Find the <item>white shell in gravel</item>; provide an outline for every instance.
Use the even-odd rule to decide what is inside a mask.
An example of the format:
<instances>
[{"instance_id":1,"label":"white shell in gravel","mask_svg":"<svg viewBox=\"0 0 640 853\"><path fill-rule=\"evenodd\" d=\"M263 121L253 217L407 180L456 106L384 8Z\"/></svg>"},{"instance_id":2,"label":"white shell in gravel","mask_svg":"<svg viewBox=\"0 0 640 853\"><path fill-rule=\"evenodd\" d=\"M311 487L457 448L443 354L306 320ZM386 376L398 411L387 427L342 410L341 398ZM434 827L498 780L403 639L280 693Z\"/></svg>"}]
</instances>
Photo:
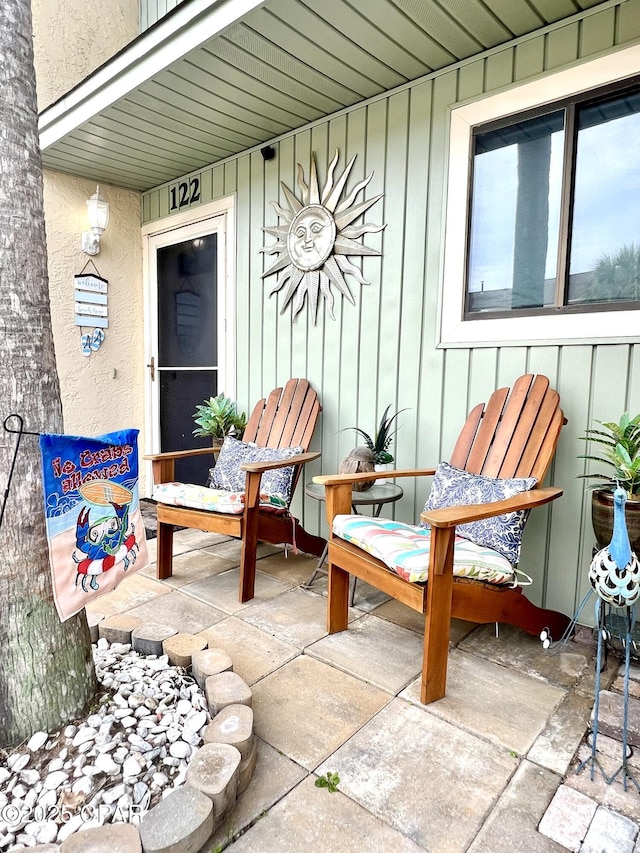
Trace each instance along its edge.
<instances>
[{"instance_id":1,"label":"white shell in gravel","mask_svg":"<svg viewBox=\"0 0 640 853\"><path fill-rule=\"evenodd\" d=\"M35 832L28 832L28 834L34 835L34 836L39 844L45 844L54 842L58 833L58 825L52 820L49 820L32 824L25 827L25 831L28 831L28 827L32 826Z\"/></svg>"},{"instance_id":2,"label":"white shell in gravel","mask_svg":"<svg viewBox=\"0 0 640 853\"><path fill-rule=\"evenodd\" d=\"M59 770L48 774L44 780L44 788L48 790L54 790L61 787L68 779L68 775L64 770Z\"/></svg>"},{"instance_id":3,"label":"white shell in gravel","mask_svg":"<svg viewBox=\"0 0 640 853\"><path fill-rule=\"evenodd\" d=\"M153 774L152 778L154 783L159 787L162 788L166 786L168 782L168 779L165 773L158 772Z\"/></svg>"},{"instance_id":4,"label":"white shell in gravel","mask_svg":"<svg viewBox=\"0 0 640 853\"><path fill-rule=\"evenodd\" d=\"M135 803L141 803L147 794L149 789L148 790L148 785L143 782L137 782L133 788L133 799Z\"/></svg>"},{"instance_id":5,"label":"white shell in gravel","mask_svg":"<svg viewBox=\"0 0 640 853\"><path fill-rule=\"evenodd\" d=\"M56 804L58 796L56 790L44 790L40 795L38 799L38 805L45 809L52 808Z\"/></svg>"},{"instance_id":6,"label":"white shell in gravel","mask_svg":"<svg viewBox=\"0 0 640 853\"><path fill-rule=\"evenodd\" d=\"M128 707L123 708L117 708L113 713L116 720L120 720L130 715L130 711Z\"/></svg>"},{"instance_id":7,"label":"white shell in gravel","mask_svg":"<svg viewBox=\"0 0 640 853\"><path fill-rule=\"evenodd\" d=\"M67 822L62 824L58 832L57 841L59 844L82 827L84 823L83 816L79 815L73 815Z\"/></svg>"},{"instance_id":8,"label":"white shell in gravel","mask_svg":"<svg viewBox=\"0 0 640 853\"><path fill-rule=\"evenodd\" d=\"M114 803L117 800L125 793L125 788L124 784L120 783L110 789L103 792L103 801L108 804Z\"/></svg>"},{"instance_id":9,"label":"white shell in gravel","mask_svg":"<svg viewBox=\"0 0 640 853\"><path fill-rule=\"evenodd\" d=\"M184 728L196 733L207 723L208 715L205 711L199 711L189 715L185 721Z\"/></svg>"},{"instance_id":10,"label":"white shell in gravel","mask_svg":"<svg viewBox=\"0 0 640 853\"><path fill-rule=\"evenodd\" d=\"M16 754L9 757L7 764L10 770L15 773L19 772L26 767L30 760L30 756L27 754Z\"/></svg>"},{"instance_id":11,"label":"white shell in gravel","mask_svg":"<svg viewBox=\"0 0 640 853\"><path fill-rule=\"evenodd\" d=\"M71 790L75 793L80 792L84 793L88 795L91 791L94 784L92 780L88 777L84 776L73 783Z\"/></svg>"},{"instance_id":12,"label":"white shell in gravel","mask_svg":"<svg viewBox=\"0 0 640 853\"><path fill-rule=\"evenodd\" d=\"M20 774L20 778L26 785L30 786L35 786L40 779L40 773L35 769L24 769ZM2 777L2 771L0 768L0 783L5 780ZM8 777L4 777L5 779Z\"/></svg>"},{"instance_id":13,"label":"white shell in gravel","mask_svg":"<svg viewBox=\"0 0 640 853\"><path fill-rule=\"evenodd\" d=\"M27 744L27 749L33 752L38 751L45 744L49 737L48 732L38 731L32 735Z\"/></svg>"},{"instance_id":14,"label":"white shell in gravel","mask_svg":"<svg viewBox=\"0 0 640 853\"><path fill-rule=\"evenodd\" d=\"M144 694L138 692L134 692L131 696L128 697L128 704L130 708L134 709L138 708L144 704L145 698Z\"/></svg>"},{"instance_id":15,"label":"white shell in gravel","mask_svg":"<svg viewBox=\"0 0 640 853\"><path fill-rule=\"evenodd\" d=\"M189 730L185 729L181 735L181 739L192 746L196 746L200 745L202 739L198 732L190 732Z\"/></svg>"},{"instance_id":16,"label":"white shell in gravel","mask_svg":"<svg viewBox=\"0 0 640 853\"><path fill-rule=\"evenodd\" d=\"M94 739L95 735L97 734L97 730L89 726L85 726L80 728L74 737L72 742L72 746L76 747L82 744Z\"/></svg>"},{"instance_id":17,"label":"white shell in gravel","mask_svg":"<svg viewBox=\"0 0 640 853\"><path fill-rule=\"evenodd\" d=\"M24 785L20 784L15 784L12 791L13 796L22 799L26 796L27 790Z\"/></svg>"},{"instance_id":18,"label":"white shell in gravel","mask_svg":"<svg viewBox=\"0 0 640 853\"><path fill-rule=\"evenodd\" d=\"M122 772L125 779L128 777L135 777L139 776L142 771L142 769L138 761L133 757L128 757L124 762L122 766Z\"/></svg>"},{"instance_id":19,"label":"white shell in gravel","mask_svg":"<svg viewBox=\"0 0 640 853\"><path fill-rule=\"evenodd\" d=\"M171 744L169 751L172 756L178 758L186 758L190 756L192 752L192 749L190 745L181 740L179 740Z\"/></svg>"},{"instance_id":20,"label":"white shell in gravel","mask_svg":"<svg viewBox=\"0 0 640 853\"><path fill-rule=\"evenodd\" d=\"M181 699L177 704L176 709L176 713L181 716L185 716L192 711L192 706L191 702L187 699Z\"/></svg>"},{"instance_id":21,"label":"white shell in gravel","mask_svg":"<svg viewBox=\"0 0 640 853\"><path fill-rule=\"evenodd\" d=\"M94 763L97 768L108 775L117 775L120 771L120 767L109 754L99 754L95 759Z\"/></svg>"}]
</instances>

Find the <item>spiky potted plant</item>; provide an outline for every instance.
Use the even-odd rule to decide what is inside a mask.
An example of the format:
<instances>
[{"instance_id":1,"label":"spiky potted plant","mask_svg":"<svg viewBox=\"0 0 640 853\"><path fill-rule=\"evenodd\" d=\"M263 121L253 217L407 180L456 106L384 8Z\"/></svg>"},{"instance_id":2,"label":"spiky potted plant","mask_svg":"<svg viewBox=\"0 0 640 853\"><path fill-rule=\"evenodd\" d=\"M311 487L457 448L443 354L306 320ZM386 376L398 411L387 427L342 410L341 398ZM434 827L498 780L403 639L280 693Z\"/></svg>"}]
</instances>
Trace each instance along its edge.
<instances>
[{"instance_id":1,"label":"spiky potted plant","mask_svg":"<svg viewBox=\"0 0 640 853\"><path fill-rule=\"evenodd\" d=\"M640 413L632 419L626 411L617 422L606 422L596 421L600 427L587 429L581 439L587 442L587 450L593 444L598 445L601 455L583 454L577 457L598 463L604 468L580 476L600 481L592 486L592 521L598 548L604 548L611 540L613 525L613 491L618 483L627 492L627 502L625 506L626 521L632 548L636 553L640 553Z\"/></svg>"},{"instance_id":2,"label":"spiky potted plant","mask_svg":"<svg viewBox=\"0 0 640 853\"><path fill-rule=\"evenodd\" d=\"M392 405L390 403L384 411L373 437L358 427L350 427L345 429L352 429L362 437L366 446L374 455L375 470L387 470L395 460L389 450L394 436L399 428L393 424L404 409L400 410L392 415L388 415ZM375 481L379 485L387 481L383 478Z\"/></svg>"},{"instance_id":3,"label":"spiky potted plant","mask_svg":"<svg viewBox=\"0 0 640 853\"><path fill-rule=\"evenodd\" d=\"M241 440L247 422L246 414L238 412L237 403L221 393L196 406L193 418L198 427L192 431L194 436L203 437L211 436L213 442L214 449L219 448L228 434Z\"/></svg>"}]
</instances>

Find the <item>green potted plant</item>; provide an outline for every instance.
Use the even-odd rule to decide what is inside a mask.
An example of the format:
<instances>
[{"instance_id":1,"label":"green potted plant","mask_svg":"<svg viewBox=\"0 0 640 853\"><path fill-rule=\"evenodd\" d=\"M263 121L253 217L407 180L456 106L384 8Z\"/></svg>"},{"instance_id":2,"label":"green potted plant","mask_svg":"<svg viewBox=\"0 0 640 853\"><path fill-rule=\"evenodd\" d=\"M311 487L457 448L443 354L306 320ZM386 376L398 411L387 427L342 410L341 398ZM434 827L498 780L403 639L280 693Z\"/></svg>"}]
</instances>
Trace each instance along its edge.
<instances>
[{"instance_id":1,"label":"green potted plant","mask_svg":"<svg viewBox=\"0 0 640 853\"><path fill-rule=\"evenodd\" d=\"M617 422L597 422L600 428L589 428L581 439L588 443L588 448L593 444L598 445L601 455L581 454L580 458L599 463L604 468L580 476L601 481L592 486L592 520L598 548L604 548L611 540L613 525L613 491L618 483L627 492L627 502L625 508L627 525L632 548L636 553L640 553L640 413L632 419L626 411Z\"/></svg>"},{"instance_id":2,"label":"green potted plant","mask_svg":"<svg viewBox=\"0 0 640 853\"><path fill-rule=\"evenodd\" d=\"M221 393L216 396L205 400L203 404L197 405L193 418L198 427L192 431L194 436L203 437L210 436L213 440L214 448L220 446L228 434L236 438L241 439L247 423L246 413L238 413L237 403Z\"/></svg>"},{"instance_id":3,"label":"green potted plant","mask_svg":"<svg viewBox=\"0 0 640 853\"><path fill-rule=\"evenodd\" d=\"M353 429L363 438L366 446L374 455L375 470L387 470L395 460L389 450L392 440L398 429L394 424L400 413L407 409L400 410L392 415L388 415L392 405L390 403L383 413L373 438L359 427L350 427L344 429ZM376 483L381 484L387 481L383 479L377 479Z\"/></svg>"}]
</instances>

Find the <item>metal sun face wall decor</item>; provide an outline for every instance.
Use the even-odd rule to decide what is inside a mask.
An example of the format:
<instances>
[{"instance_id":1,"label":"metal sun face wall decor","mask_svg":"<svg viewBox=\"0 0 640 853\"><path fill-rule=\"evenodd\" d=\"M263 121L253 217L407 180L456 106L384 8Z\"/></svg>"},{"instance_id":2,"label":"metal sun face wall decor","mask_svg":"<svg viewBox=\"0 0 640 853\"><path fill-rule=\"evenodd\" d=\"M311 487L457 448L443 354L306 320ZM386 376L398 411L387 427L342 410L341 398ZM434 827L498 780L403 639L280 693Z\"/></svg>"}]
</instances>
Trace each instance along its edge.
<instances>
[{"instance_id":1,"label":"metal sun face wall decor","mask_svg":"<svg viewBox=\"0 0 640 853\"><path fill-rule=\"evenodd\" d=\"M364 279L359 268L349 261L348 256L378 256L382 253L359 242L365 234L381 232L386 226L367 223L352 225L356 220L384 196L380 194L368 200L355 204L356 197L368 184L373 176L373 172L355 186L348 196L340 201L356 157L354 155L339 178L334 182L333 175L339 156L337 149L328 167L325 185L320 193L315 157L312 153L309 185L305 181L303 167L298 163L298 186L301 192L301 200L281 181L281 186L289 207L285 209L276 202L271 202L278 216L285 220L285 224L262 229L278 239L272 246L265 246L259 251L269 254L278 254L277 260L262 274L262 278L279 272L277 280L269 292L270 296L284 288L281 315L295 295L292 305L293 320L302 309L307 293L312 317L315 325L320 292L326 301L331 318L335 320L332 284L354 306L355 300L345 279L345 274L353 276L362 286L370 283Z\"/></svg>"}]
</instances>

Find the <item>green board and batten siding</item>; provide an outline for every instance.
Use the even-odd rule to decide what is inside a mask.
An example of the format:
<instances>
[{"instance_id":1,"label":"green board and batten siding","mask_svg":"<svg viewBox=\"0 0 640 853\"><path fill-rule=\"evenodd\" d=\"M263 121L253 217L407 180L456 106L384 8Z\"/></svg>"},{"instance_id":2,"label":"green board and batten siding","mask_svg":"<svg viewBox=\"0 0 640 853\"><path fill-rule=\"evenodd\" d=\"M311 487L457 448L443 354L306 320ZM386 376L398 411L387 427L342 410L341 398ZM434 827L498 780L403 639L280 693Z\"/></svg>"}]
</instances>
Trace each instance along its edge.
<instances>
[{"instance_id":1,"label":"green board and batten siding","mask_svg":"<svg viewBox=\"0 0 640 853\"><path fill-rule=\"evenodd\" d=\"M181 0L140 0L139 6L140 14L140 32L143 32L150 27L167 14L175 7L180 4Z\"/></svg>"},{"instance_id":2,"label":"green board and batten siding","mask_svg":"<svg viewBox=\"0 0 640 853\"><path fill-rule=\"evenodd\" d=\"M585 466L575 457L585 449L578 438L593 418L613 418L626 408L640 412L640 344L509 346L437 349L438 317L442 273L449 109L452 105L640 40L640 0L630 1L463 64L348 110L275 141L277 158L265 163L257 149L201 171L202 203L234 192L236 199L237 223L236 295L237 397L247 407L265 391L293 376L306 376L320 392L323 406L321 428L314 443L324 456L306 473L330 472L356 442L355 433L338 431L353 424L372 430L387 403L406 409L394 447L397 467L426 466L448 457L469 408L525 371L545 373L559 391L569 423L563 432L552 474L553 482L564 487L565 495L550 508L533 513L526 531L521 568L534 578L531 599L570 613L584 592L592 544L589 497L579 476ZM281 201L280 180L297 193L296 163L300 162L308 179L311 152L315 152L321 183L335 148L340 152L337 176L353 154L358 154L348 186L374 172L365 195L386 194L367 214L367 222L386 223L385 233L365 236L366 244L383 250L382 257L363 258L363 274L372 284L362 287L349 278L357 306L336 299L334 322L321 304L317 325L312 324L305 309L292 324L290 309L280 316L280 295L267 296L275 278L260 279L266 261L259 248L274 241L261 228L278 222L270 201ZM144 194L144 223L169 216L169 188L165 185ZM427 488L404 484L407 493L396 509L396 518L416 520ZM297 496L306 527L324 532L323 506Z\"/></svg>"}]
</instances>

